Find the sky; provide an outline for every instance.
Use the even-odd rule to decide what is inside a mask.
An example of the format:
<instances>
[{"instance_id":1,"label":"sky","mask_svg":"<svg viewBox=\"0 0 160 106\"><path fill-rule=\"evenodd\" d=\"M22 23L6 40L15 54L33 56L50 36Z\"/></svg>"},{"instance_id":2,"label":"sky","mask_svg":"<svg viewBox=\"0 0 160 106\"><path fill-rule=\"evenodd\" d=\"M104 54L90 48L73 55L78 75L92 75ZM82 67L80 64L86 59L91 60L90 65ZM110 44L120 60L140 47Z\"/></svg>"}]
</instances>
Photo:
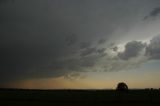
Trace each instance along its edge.
<instances>
[{"instance_id":1,"label":"sky","mask_svg":"<svg viewBox=\"0 0 160 106\"><path fill-rule=\"evenodd\" d=\"M118 82L125 82L129 88L160 88L160 29L160 0L0 0L0 51L0 87L5 88L45 89L115 89Z\"/></svg>"}]
</instances>

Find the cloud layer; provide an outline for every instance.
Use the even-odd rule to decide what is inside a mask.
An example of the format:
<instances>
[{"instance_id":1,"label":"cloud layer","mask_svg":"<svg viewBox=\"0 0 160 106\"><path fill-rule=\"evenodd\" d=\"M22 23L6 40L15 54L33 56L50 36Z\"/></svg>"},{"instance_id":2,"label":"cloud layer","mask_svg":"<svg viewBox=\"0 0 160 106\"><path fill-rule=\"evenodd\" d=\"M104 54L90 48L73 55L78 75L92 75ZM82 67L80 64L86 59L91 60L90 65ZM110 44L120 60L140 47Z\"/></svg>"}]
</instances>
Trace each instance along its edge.
<instances>
[{"instance_id":1,"label":"cloud layer","mask_svg":"<svg viewBox=\"0 0 160 106\"><path fill-rule=\"evenodd\" d=\"M131 68L144 61L141 57L146 57L147 60L154 59L159 59L160 46L158 46L160 41L159 36L153 38L147 46L143 41L138 41L131 39L125 41L124 47L124 51L118 51L121 49L117 46L122 42L126 32L130 31L135 24L139 24L141 20L152 7L155 7L156 2L151 3L151 1L144 0L140 1L139 0L119 1L103 0L100 2L96 0L82 0L78 1L72 0L61 0L63 1L55 0L16 0L13 5L10 0L0 0L1 9L0 10L1 17L0 18L0 50L1 48L0 57L0 83L24 79L53 77L64 76L69 76L70 73L78 73L92 71L117 71ZM158 12L154 12L150 15L155 16L159 14Z\"/></svg>"}]
</instances>

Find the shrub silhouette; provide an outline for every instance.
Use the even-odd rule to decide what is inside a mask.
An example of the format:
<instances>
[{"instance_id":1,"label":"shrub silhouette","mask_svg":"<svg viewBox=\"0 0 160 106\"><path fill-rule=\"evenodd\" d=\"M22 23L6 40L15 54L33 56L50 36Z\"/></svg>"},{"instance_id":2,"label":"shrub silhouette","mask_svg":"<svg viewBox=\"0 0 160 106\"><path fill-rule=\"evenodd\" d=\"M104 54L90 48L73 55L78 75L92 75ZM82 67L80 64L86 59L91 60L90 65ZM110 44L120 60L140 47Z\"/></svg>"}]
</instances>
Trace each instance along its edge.
<instances>
[{"instance_id":1,"label":"shrub silhouette","mask_svg":"<svg viewBox=\"0 0 160 106\"><path fill-rule=\"evenodd\" d=\"M121 91L128 91L128 87L126 83L123 82L119 82L121 83L118 83L116 90Z\"/></svg>"}]
</instances>

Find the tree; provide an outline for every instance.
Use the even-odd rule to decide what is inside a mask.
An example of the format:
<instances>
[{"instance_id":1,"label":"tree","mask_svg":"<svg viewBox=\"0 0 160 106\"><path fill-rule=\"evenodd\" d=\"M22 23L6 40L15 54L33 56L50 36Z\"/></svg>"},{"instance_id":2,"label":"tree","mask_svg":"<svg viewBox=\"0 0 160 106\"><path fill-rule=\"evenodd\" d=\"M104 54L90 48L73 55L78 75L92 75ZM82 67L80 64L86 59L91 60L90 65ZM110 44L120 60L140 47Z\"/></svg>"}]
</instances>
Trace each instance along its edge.
<instances>
[{"instance_id":1,"label":"tree","mask_svg":"<svg viewBox=\"0 0 160 106\"><path fill-rule=\"evenodd\" d=\"M118 83L116 90L121 91L128 91L128 87L126 83L123 82L119 82L121 83Z\"/></svg>"}]
</instances>

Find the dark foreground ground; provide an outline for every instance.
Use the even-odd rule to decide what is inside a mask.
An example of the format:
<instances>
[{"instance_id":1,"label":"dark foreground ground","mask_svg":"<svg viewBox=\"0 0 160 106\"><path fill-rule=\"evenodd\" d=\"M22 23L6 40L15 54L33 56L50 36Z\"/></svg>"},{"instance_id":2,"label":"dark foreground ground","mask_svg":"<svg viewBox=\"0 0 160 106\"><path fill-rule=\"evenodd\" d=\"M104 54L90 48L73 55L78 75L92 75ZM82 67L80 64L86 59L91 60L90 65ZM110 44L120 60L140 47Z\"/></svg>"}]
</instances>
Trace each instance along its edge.
<instances>
[{"instance_id":1,"label":"dark foreground ground","mask_svg":"<svg viewBox=\"0 0 160 106\"><path fill-rule=\"evenodd\" d=\"M160 106L160 90L130 90L126 92L122 91L108 90L30 90L10 89L0 89L0 106L4 106L8 105L13 106L17 106L21 105L22 106L55 106L90 106L94 105L101 106Z\"/></svg>"}]
</instances>

